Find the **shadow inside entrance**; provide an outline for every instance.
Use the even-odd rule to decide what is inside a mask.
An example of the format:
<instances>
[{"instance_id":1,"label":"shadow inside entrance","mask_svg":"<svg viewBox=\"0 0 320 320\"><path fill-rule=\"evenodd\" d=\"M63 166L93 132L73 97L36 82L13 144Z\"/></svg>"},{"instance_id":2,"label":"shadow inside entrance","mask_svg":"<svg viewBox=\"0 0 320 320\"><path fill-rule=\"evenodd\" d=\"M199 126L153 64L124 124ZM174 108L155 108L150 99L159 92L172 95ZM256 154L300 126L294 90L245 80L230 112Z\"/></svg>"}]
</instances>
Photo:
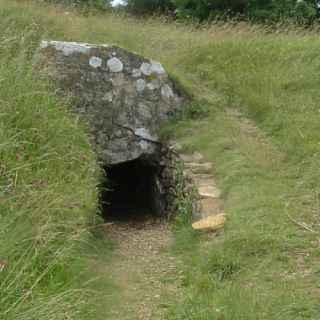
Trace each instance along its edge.
<instances>
[{"instance_id":1,"label":"shadow inside entrance","mask_svg":"<svg viewBox=\"0 0 320 320\"><path fill-rule=\"evenodd\" d=\"M106 174L106 184L102 187L101 198L102 212L106 221L112 221L135 222L144 221L153 217L158 217L158 212L157 205L159 198L157 187L157 167L140 158L136 160L130 161L115 165L105 168Z\"/></svg>"}]
</instances>

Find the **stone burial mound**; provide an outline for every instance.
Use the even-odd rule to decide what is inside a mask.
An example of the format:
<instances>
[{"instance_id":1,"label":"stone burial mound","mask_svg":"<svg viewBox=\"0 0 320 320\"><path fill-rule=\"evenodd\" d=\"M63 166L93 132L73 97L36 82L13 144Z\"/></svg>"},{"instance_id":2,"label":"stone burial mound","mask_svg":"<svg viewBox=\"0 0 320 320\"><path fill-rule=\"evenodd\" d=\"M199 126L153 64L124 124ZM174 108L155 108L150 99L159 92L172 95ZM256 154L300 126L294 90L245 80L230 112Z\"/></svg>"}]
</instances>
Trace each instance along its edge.
<instances>
[{"instance_id":1,"label":"stone burial mound","mask_svg":"<svg viewBox=\"0 0 320 320\"><path fill-rule=\"evenodd\" d=\"M169 213L173 206L177 175L176 168L177 157L159 140L158 133L160 128L173 114L184 106L188 99L176 86L159 62L149 60L118 47L114 46L69 42L51 41L42 41L37 60L37 65L54 80L60 93L71 98L72 111L88 124L94 148L102 165L107 172L109 190L104 192L102 199L107 216L116 219L127 219L129 215L136 216L153 213L158 214Z\"/></svg>"}]
</instances>

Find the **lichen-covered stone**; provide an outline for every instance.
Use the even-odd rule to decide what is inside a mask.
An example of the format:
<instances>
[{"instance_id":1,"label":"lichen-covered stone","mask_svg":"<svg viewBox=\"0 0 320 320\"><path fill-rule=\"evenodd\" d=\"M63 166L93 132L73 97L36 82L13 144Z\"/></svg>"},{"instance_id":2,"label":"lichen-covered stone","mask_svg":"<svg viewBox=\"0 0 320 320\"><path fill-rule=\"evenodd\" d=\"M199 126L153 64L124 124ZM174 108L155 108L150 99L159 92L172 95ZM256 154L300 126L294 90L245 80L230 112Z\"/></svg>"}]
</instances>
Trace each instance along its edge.
<instances>
[{"instance_id":1,"label":"lichen-covered stone","mask_svg":"<svg viewBox=\"0 0 320 320\"><path fill-rule=\"evenodd\" d=\"M138 79L136 83L136 88L139 93L143 92L146 86L146 84L145 80L141 79Z\"/></svg>"},{"instance_id":2,"label":"lichen-covered stone","mask_svg":"<svg viewBox=\"0 0 320 320\"><path fill-rule=\"evenodd\" d=\"M98 57L91 57L89 61L90 66L94 68L96 68L101 67L102 63L102 59Z\"/></svg>"},{"instance_id":3,"label":"lichen-covered stone","mask_svg":"<svg viewBox=\"0 0 320 320\"><path fill-rule=\"evenodd\" d=\"M157 134L160 127L173 113L184 105L186 98L177 90L160 63L142 57L115 46L95 45L83 43L51 41L43 41L41 45L38 64L41 68L47 70L51 74L61 90L65 95L73 97L73 109L88 123L93 139L93 143L100 159L106 164L115 164L135 159L143 156L147 157L156 153L159 146Z\"/></svg>"},{"instance_id":4,"label":"lichen-covered stone","mask_svg":"<svg viewBox=\"0 0 320 320\"><path fill-rule=\"evenodd\" d=\"M119 58L113 57L107 61L107 66L108 66L110 71L115 73L122 72L123 70L123 64Z\"/></svg>"}]
</instances>

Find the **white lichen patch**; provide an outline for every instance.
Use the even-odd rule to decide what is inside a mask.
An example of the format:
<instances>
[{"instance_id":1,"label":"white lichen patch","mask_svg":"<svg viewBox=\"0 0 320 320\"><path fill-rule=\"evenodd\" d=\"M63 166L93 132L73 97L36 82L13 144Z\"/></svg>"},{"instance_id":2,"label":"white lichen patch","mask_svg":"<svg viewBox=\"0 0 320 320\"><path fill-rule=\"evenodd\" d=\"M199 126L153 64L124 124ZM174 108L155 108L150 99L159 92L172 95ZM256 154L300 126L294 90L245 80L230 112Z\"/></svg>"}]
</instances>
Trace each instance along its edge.
<instances>
[{"instance_id":1,"label":"white lichen patch","mask_svg":"<svg viewBox=\"0 0 320 320\"><path fill-rule=\"evenodd\" d=\"M97 68L102 66L102 59L98 57L92 56L94 57L91 57L89 61L89 65L94 68Z\"/></svg>"},{"instance_id":2,"label":"white lichen patch","mask_svg":"<svg viewBox=\"0 0 320 320\"><path fill-rule=\"evenodd\" d=\"M151 135L148 129L144 128L139 128L135 129L135 135L144 139L156 142L157 140L158 142L158 137L154 136Z\"/></svg>"},{"instance_id":3,"label":"white lichen patch","mask_svg":"<svg viewBox=\"0 0 320 320\"><path fill-rule=\"evenodd\" d=\"M89 53L92 48L97 48L97 45L90 44L86 43L71 42L57 41L42 41L40 46L42 50L43 49L50 47L54 47L57 51L62 51L65 56L68 56L75 53L82 53L86 54ZM107 47L107 45L104 46Z\"/></svg>"},{"instance_id":4,"label":"white lichen patch","mask_svg":"<svg viewBox=\"0 0 320 320\"><path fill-rule=\"evenodd\" d=\"M147 88L150 90L155 90L160 88L160 81L156 79L153 80L147 84Z\"/></svg>"},{"instance_id":5,"label":"white lichen patch","mask_svg":"<svg viewBox=\"0 0 320 320\"><path fill-rule=\"evenodd\" d=\"M123 71L123 63L118 58L114 57L115 58L112 58L107 61L107 65L110 71L114 73L118 73Z\"/></svg>"},{"instance_id":6,"label":"white lichen patch","mask_svg":"<svg viewBox=\"0 0 320 320\"><path fill-rule=\"evenodd\" d=\"M140 69L142 73L146 76L149 76L153 74L161 75L166 74L166 72L161 63L155 61L151 61L151 63L143 62L140 68Z\"/></svg>"},{"instance_id":7,"label":"white lichen patch","mask_svg":"<svg viewBox=\"0 0 320 320\"><path fill-rule=\"evenodd\" d=\"M161 75L165 74L166 72L161 63L156 61L150 61L152 62L151 67L151 72L154 73Z\"/></svg>"},{"instance_id":8,"label":"white lichen patch","mask_svg":"<svg viewBox=\"0 0 320 320\"><path fill-rule=\"evenodd\" d=\"M105 94L102 99L103 101L111 103L113 100L113 94L112 92L109 92L105 93Z\"/></svg>"},{"instance_id":9,"label":"white lichen patch","mask_svg":"<svg viewBox=\"0 0 320 320\"><path fill-rule=\"evenodd\" d=\"M142 64L140 68L141 72L146 76L150 76L152 73L152 68L151 64L145 62L143 63Z\"/></svg>"},{"instance_id":10,"label":"white lichen patch","mask_svg":"<svg viewBox=\"0 0 320 320\"><path fill-rule=\"evenodd\" d=\"M165 84L161 89L161 93L162 97L169 99L174 97L174 93L172 89L169 85Z\"/></svg>"},{"instance_id":11,"label":"white lichen patch","mask_svg":"<svg viewBox=\"0 0 320 320\"><path fill-rule=\"evenodd\" d=\"M136 82L136 88L138 92L140 92L144 91L144 90L146 86L146 84L145 80L141 79L138 79Z\"/></svg>"},{"instance_id":12,"label":"white lichen patch","mask_svg":"<svg viewBox=\"0 0 320 320\"><path fill-rule=\"evenodd\" d=\"M132 72L132 77L137 78L141 77L141 71L138 69L133 69Z\"/></svg>"},{"instance_id":13,"label":"white lichen patch","mask_svg":"<svg viewBox=\"0 0 320 320\"><path fill-rule=\"evenodd\" d=\"M149 149L149 147L150 147L148 142L144 140L142 141L140 141L139 144L141 148L141 149L145 151Z\"/></svg>"},{"instance_id":14,"label":"white lichen patch","mask_svg":"<svg viewBox=\"0 0 320 320\"><path fill-rule=\"evenodd\" d=\"M44 49L48 47L49 45L49 41L43 40L42 42L41 40L40 47L42 49Z\"/></svg>"}]
</instances>

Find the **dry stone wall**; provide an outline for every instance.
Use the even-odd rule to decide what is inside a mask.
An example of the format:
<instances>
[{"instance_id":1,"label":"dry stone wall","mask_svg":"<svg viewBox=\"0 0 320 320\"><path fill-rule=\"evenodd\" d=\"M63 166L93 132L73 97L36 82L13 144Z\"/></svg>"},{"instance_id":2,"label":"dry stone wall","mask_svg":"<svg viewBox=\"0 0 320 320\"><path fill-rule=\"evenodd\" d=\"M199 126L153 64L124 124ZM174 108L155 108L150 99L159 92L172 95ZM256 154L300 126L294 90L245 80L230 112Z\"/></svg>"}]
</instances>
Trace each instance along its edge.
<instances>
[{"instance_id":1,"label":"dry stone wall","mask_svg":"<svg viewBox=\"0 0 320 320\"><path fill-rule=\"evenodd\" d=\"M175 112L184 107L188 100L185 94L179 91L175 84L169 77L161 63L147 59L118 47L114 46L71 42L51 41L42 41L36 60L36 67L54 80L60 93L70 99L74 113L87 123L91 134L92 142L102 166L107 167L138 159L146 161L155 168L153 191L154 209L155 213L168 215L176 210L176 198L179 193L179 159L158 137L159 129Z\"/></svg>"},{"instance_id":2,"label":"dry stone wall","mask_svg":"<svg viewBox=\"0 0 320 320\"><path fill-rule=\"evenodd\" d=\"M185 104L186 99L171 80L162 65L158 62L147 59L115 46L87 44L83 43L52 41L43 41L41 44L39 65L52 76L63 93L72 97L74 110L88 123L93 139L93 144L101 161L105 164L110 165L132 160L142 157L153 157L159 150L160 141L157 134L160 127L168 118Z\"/></svg>"}]
</instances>

